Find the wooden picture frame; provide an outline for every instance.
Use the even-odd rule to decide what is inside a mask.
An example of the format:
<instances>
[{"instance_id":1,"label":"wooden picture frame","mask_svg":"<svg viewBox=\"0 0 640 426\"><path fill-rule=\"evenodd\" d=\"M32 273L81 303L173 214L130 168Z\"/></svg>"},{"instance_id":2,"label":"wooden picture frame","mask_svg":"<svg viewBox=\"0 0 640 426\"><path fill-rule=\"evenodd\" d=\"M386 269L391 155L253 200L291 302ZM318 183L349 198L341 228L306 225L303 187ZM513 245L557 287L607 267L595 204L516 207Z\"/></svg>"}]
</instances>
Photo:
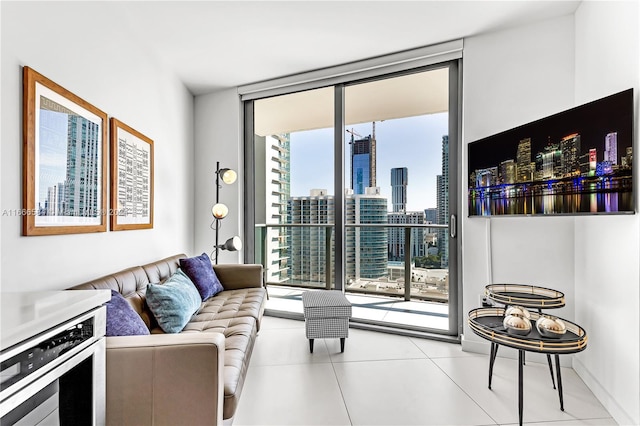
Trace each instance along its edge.
<instances>
[{"instance_id":1,"label":"wooden picture frame","mask_svg":"<svg viewBox=\"0 0 640 426\"><path fill-rule=\"evenodd\" d=\"M153 140L115 118L111 117L110 122L111 175L110 180L111 193L110 228L114 231L153 228L153 179L154 173Z\"/></svg>"},{"instance_id":2,"label":"wooden picture frame","mask_svg":"<svg viewBox=\"0 0 640 426\"><path fill-rule=\"evenodd\" d=\"M107 126L107 114L69 91L25 65L23 69L23 188L22 233L26 236L106 232L107 171L106 166Z\"/></svg>"}]
</instances>

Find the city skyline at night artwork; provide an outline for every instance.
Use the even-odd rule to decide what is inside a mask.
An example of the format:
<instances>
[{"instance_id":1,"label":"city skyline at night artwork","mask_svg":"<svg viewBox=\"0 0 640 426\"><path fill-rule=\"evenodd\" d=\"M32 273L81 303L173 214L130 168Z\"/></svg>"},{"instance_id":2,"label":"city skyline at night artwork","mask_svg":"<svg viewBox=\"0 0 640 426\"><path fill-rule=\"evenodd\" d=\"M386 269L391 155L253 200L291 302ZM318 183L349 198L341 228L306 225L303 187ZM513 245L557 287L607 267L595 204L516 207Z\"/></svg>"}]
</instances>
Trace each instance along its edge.
<instances>
[{"instance_id":1,"label":"city skyline at night artwork","mask_svg":"<svg viewBox=\"0 0 640 426\"><path fill-rule=\"evenodd\" d=\"M528 215L565 215L635 213L635 204L633 182L633 89L629 89L523 125L473 142L468 145L468 196L469 216Z\"/></svg>"}]
</instances>

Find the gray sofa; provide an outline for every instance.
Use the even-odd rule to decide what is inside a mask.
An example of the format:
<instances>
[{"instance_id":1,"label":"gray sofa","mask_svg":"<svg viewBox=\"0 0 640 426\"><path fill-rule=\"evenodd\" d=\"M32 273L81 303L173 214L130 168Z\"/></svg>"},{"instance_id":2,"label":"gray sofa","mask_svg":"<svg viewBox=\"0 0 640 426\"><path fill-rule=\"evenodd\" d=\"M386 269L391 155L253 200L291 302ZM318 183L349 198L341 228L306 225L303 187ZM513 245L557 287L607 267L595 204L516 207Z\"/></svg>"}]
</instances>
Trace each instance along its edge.
<instances>
[{"instance_id":1,"label":"gray sofa","mask_svg":"<svg viewBox=\"0 0 640 426\"><path fill-rule=\"evenodd\" d=\"M187 256L179 254L149 264L129 268L77 286L71 289L112 289L118 291L140 316L150 331L151 335L106 337L106 396L107 424L119 425L215 425L233 417L239 400L254 344L264 311L266 296L261 265L215 265L214 269L225 290L203 302L199 310L180 333L166 335L158 325L145 301L147 284L161 282L173 274L179 266L179 260Z\"/></svg>"}]
</instances>

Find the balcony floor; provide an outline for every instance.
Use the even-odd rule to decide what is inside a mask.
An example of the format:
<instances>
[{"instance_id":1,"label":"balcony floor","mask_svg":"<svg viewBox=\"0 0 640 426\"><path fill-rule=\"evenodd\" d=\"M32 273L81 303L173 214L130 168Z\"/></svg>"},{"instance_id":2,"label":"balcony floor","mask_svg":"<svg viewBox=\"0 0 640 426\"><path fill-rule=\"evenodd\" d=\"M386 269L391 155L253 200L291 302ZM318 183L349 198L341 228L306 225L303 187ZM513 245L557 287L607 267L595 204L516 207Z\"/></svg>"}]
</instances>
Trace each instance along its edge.
<instances>
[{"instance_id":1,"label":"balcony floor","mask_svg":"<svg viewBox=\"0 0 640 426\"><path fill-rule=\"evenodd\" d=\"M448 330L448 305L444 303L438 303L423 301L405 301L399 298L377 295L370 295L346 293L346 297L352 304L352 319L357 320L365 320L392 326L405 326L444 331ZM301 296L308 289L268 285L269 299L265 308L272 314L279 312L302 315L303 311Z\"/></svg>"}]
</instances>

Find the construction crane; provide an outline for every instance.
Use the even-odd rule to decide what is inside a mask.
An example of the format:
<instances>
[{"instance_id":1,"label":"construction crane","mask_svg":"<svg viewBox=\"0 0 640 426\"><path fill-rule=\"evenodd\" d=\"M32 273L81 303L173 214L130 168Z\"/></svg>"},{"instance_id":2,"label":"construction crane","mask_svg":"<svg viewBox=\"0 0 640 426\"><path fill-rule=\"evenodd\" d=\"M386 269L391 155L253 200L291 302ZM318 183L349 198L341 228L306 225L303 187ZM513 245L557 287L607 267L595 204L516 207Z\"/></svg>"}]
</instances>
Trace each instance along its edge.
<instances>
[{"instance_id":1,"label":"construction crane","mask_svg":"<svg viewBox=\"0 0 640 426\"><path fill-rule=\"evenodd\" d=\"M360 138L362 138L362 136L353 130L353 127L351 130L347 129L345 130L346 132L351 134L351 139L350 143L353 143L354 141L354 136L356 136Z\"/></svg>"}]
</instances>

